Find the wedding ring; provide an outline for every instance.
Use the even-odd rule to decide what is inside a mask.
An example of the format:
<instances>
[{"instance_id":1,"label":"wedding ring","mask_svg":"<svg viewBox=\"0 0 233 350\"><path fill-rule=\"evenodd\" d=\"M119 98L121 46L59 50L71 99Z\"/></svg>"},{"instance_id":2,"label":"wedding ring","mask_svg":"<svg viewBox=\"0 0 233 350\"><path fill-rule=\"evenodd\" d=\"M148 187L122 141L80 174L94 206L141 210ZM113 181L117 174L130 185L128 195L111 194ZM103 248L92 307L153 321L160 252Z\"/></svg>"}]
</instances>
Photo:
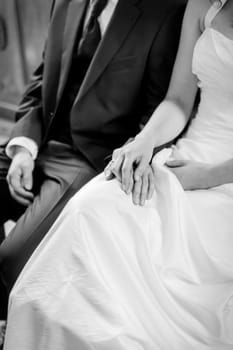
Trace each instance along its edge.
<instances>
[{"instance_id":1,"label":"wedding ring","mask_svg":"<svg viewBox=\"0 0 233 350\"><path fill-rule=\"evenodd\" d=\"M222 7L222 2L220 0L216 0L214 3L215 8L217 8L217 9Z\"/></svg>"},{"instance_id":2,"label":"wedding ring","mask_svg":"<svg viewBox=\"0 0 233 350\"><path fill-rule=\"evenodd\" d=\"M112 159L109 164L109 167L112 167L115 162L116 161Z\"/></svg>"}]
</instances>

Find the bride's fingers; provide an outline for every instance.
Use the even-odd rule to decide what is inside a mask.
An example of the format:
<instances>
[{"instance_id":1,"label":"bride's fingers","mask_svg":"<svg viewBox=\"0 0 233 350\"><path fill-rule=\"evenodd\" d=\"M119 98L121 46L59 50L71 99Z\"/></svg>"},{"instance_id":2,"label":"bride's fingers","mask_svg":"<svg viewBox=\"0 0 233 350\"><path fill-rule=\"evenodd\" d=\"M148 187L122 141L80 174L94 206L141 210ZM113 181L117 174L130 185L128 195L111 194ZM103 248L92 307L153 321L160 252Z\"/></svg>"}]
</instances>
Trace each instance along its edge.
<instances>
[{"instance_id":1,"label":"bride's fingers","mask_svg":"<svg viewBox=\"0 0 233 350\"><path fill-rule=\"evenodd\" d=\"M123 155L119 155L121 156L117 156L119 157L112 160L112 164L110 166L111 171L112 171L120 182L122 182L122 173L121 175L122 164L124 160L124 159Z\"/></svg>"},{"instance_id":2,"label":"bride's fingers","mask_svg":"<svg viewBox=\"0 0 233 350\"><path fill-rule=\"evenodd\" d=\"M122 148L118 148L114 150L112 154L112 160L114 161L121 156L122 152Z\"/></svg>"},{"instance_id":3,"label":"bride's fingers","mask_svg":"<svg viewBox=\"0 0 233 350\"><path fill-rule=\"evenodd\" d=\"M108 180L113 179L111 178L116 177L120 182L121 180L121 169L123 158L123 157L119 155L117 159L116 156L116 152L114 151L112 160L111 160L105 168L104 170L105 178Z\"/></svg>"},{"instance_id":4,"label":"bride's fingers","mask_svg":"<svg viewBox=\"0 0 233 350\"><path fill-rule=\"evenodd\" d=\"M105 167L104 172L105 178L106 180L110 180L114 178L115 176L111 169L110 168L110 163Z\"/></svg>"},{"instance_id":5,"label":"bride's fingers","mask_svg":"<svg viewBox=\"0 0 233 350\"><path fill-rule=\"evenodd\" d=\"M169 159L166 163L167 166L172 168L175 167L179 167L183 166L187 164L187 161L185 160L180 160L176 159L178 160L170 160L169 162Z\"/></svg>"},{"instance_id":6,"label":"bride's fingers","mask_svg":"<svg viewBox=\"0 0 233 350\"><path fill-rule=\"evenodd\" d=\"M115 177L116 177L117 174L114 173L113 164L113 160L111 160L107 165L104 170L104 173L106 180L110 180Z\"/></svg>"}]
</instances>

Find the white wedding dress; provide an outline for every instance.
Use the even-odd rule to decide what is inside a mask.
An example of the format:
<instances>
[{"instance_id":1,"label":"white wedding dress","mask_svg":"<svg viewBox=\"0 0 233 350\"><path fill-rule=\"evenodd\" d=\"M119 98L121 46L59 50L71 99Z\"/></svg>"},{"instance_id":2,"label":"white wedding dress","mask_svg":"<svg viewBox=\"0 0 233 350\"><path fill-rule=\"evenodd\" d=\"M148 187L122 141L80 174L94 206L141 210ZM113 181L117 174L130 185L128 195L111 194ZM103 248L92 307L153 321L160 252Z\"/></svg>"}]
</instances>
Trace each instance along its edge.
<instances>
[{"instance_id":1,"label":"white wedding dress","mask_svg":"<svg viewBox=\"0 0 233 350\"><path fill-rule=\"evenodd\" d=\"M36 251L18 279L10 298L8 323L4 350L233 350L233 183L205 190L184 191L175 176L163 163L170 156L217 164L233 157L233 41L211 27L211 21L219 10L214 4L207 13L205 30L197 42L193 56L193 72L197 75L201 91L201 100L198 112L187 133L174 148L164 150L154 158L156 192L151 200L144 207L134 206L130 197L123 193L117 181L105 181L102 174L92 181L73 197Z\"/></svg>"}]
</instances>

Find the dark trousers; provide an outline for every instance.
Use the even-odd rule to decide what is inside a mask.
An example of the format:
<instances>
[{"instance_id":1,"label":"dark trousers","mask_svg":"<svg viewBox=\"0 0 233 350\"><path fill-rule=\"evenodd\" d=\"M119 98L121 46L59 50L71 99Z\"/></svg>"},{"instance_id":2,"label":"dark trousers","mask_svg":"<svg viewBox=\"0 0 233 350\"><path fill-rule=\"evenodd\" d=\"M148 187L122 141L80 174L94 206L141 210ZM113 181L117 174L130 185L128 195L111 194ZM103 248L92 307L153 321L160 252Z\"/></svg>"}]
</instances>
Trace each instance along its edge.
<instances>
[{"instance_id":1,"label":"dark trousers","mask_svg":"<svg viewBox=\"0 0 233 350\"><path fill-rule=\"evenodd\" d=\"M70 146L53 141L52 140L40 154L37 160L34 175L34 184L33 191L35 195L33 203L26 208L19 204L11 198L6 180L6 176L11 161L6 157L3 150L0 152L0 187L1 199L0 224L10 219L16 220L16 225L0 246L0 319L5 319L9 294L19 274L35 249L48 231L67 202L81 187L97 174L84 157L73 150Z\"/></svg>"}]
</instances>

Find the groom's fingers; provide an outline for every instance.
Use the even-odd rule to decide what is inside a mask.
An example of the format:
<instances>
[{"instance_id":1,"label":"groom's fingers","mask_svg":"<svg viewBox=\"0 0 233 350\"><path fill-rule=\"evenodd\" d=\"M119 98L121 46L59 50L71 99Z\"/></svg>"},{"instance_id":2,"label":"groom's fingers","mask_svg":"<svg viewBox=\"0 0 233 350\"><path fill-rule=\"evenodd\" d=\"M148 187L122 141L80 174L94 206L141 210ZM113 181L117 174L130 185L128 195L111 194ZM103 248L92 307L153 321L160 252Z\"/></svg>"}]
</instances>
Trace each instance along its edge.
<instances>
[{"instance_id":1,"label":"groom's fingers","mask_svg":"<svg viewBox=\"0 0 233 350\"><path fill-rule=\"evenodd\" d=\"M150 200L152 198L155 186L154 185L154 175L151 166L148 166L143 175L142 178L141 192L140 205L144 206L143 205L145 204L146 200Z\"/></svg>"},{"instance_id":2,"label":"groom's fingers","mask_svg":"<svg viewBox=\"0 0 233 350\"><path fill-rule=\"evenodd\" d=\"M147 200L150 200L152 197L155 189L154 176L152 168L150 166L150 170L148 178L148 187Z\"/></svg>"},{"instance_id":3,"label":"groom's fingers","mask_svg":"<svg viewBox=\"0 0 233 350\"><path fill-rule=\"evenodd\" d=\"M142 177L142 182L140 194L140 205L143 206L144 206L145 202L147 198L147 196L149 185L149 174L147 170Z\"/></svg>"},{"instance_id":4,"label":"groom's fingers","mask_svg":"<svg viewBox=\"0 0 233 350\"><path fill-rule=\"evenodd\" d=\"M122 164L121 172L122 176L122 187L125 192L128 193L131 181L131 178L133 170L133 162L131 158L126 156L125 156L124 160Z\"/></svg>"},{"instance_id":5,"label":"groom's fingers","mask_svg":"<svg viewBox=\"0 0 233 350\"><path fill-rule=\"evenodd\" d=\"M149 165L149 163L146 158L142 157L144 158L141 158L137 165L135 170L134 173L134 177L135 181L138 181L143 175Z\"/></svg>"},{"instance_id":6,"label":"groom's fingers","mask_svg":"<svg viewBox=\"0 0 233 350\"><path fill-rule=\"evenodd\" d=\"M141 193L142 182L142 178L141 177L138 181L134 182L133 190L132 194L132 198L133 202L135 205L139 205L140 201Z\"/></svg>"},{"instance_id":7,"label":"groom's fingers","mask_svg":"<svg viewBox=\"0 0 233 350\"><path fill-rule=\"evenodd\" d=\"M125 192L128 196L131 192L132 193L134 185L133 171L131 171L130 178L129 177L129 182L127 190L125 190ZM123 183L122 185L122 190L123 188Z\"/></svg>"}]
</instances>

